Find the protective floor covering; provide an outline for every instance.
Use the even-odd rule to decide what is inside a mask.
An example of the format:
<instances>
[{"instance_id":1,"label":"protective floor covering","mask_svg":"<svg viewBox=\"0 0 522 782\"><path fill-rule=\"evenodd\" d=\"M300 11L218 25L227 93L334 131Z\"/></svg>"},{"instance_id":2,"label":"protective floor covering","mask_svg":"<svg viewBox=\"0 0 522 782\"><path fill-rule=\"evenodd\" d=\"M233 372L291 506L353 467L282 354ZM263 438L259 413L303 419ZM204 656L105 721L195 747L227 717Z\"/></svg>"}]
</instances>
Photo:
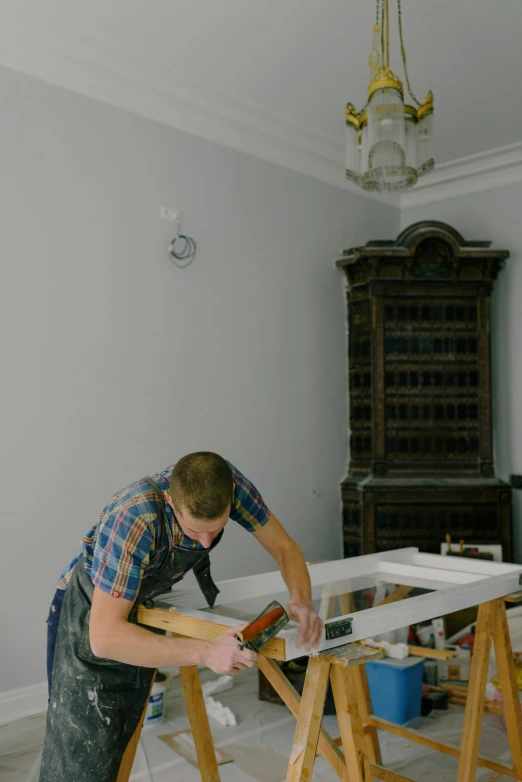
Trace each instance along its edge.
<instances>
[{"instance_id":1,"label":"protective floor covering","mask_svg":"<svg viewBox=\"0 0 522 782\"><path fill-rule=\"evenodd\" d=\"M216 746L224 748L235 761L219 767L222 782L283 782L296 722L285 707L259 701L257 697L257 674L253 670L236 676L234 688L215 697L233 710L238 720L238 727L223 727L212 721L211 727ZM131 778L132 782L200 782L200 772L156 737L162 734L185 729L189 727L179 680L175 678L166 696L166 718L162 725L147 728L143 731ZM43 739L45 723L43 715L38 716L0 727L0 782L36 782L38 778L38 757ZM418 782L450 782L456 778L457 760L388 734L380 734L383 764ZM437 712L410 725L438 740L459 745L463 719L463 709L454 705L448 712ZM509 763L508 741L500 717L485 713L480 753ZM338 779L323 758L317 758L313 778L314 782L332 782ZM481 782L506 782L510 777L500 776L486 769L479 769L475 778ZM326 716L323 725L333 737L339 735L335 717ZM214 678L212 672L206 671L201 675L203 680Z\"/></svg>"}]
</instances>

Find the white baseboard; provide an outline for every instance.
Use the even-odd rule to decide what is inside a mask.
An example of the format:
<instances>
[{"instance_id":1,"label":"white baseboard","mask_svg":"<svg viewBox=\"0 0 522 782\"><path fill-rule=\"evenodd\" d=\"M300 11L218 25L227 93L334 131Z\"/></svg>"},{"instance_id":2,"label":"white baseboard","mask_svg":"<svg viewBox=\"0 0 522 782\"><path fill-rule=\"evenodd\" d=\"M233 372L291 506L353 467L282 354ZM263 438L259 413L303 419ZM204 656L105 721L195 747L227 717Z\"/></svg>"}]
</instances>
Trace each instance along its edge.
<instances>
[{"instance_id":1,"label":"white baseboard","mask_svg":"<svg viewBox=\"0 0 522 782\"><path fill-rule=\"evenodd\" d=\"M47 689L47 682L3 692L0 692L0 726L14 721L46 712L48 700ZM163 672L168 673L175 677L179 676L179 667L172 667L170 668L161 668ZM199 666L201 670L205 666Z\"/></svg>"},{"instance_id":2,"label":"white baseboard","mask_svg":"<svg viewBox=\"0 0 522 782\"><path fill-rule=\"evenodd\" d=\"M34 685L27 687L6 691L0 693L0 725L43 713L47 710L47 703L48 699L47 690L47 682Z\"/></svg>"}]
</instances>

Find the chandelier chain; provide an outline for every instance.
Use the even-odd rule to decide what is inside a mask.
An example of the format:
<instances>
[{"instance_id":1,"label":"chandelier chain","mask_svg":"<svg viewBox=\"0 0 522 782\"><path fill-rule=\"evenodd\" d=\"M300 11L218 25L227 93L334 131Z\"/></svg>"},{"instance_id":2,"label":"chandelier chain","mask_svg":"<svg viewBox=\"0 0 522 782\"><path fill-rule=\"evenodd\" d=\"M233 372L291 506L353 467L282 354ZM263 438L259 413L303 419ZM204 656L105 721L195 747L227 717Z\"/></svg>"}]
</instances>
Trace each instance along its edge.
<instances>
[{"instance_id":1,"label":"chandelier chain","mask_svg":"<svg viewBox=\"0 0 522 782\"><path fill-rule=\"evenodd\" d=\"M406 57L406 53L403 40L402 24L401 5L401 0L397 0L398 4L398 20L401 51L404 69L405 77L406 82L409 94L419 107L421 105L412 90L409 79L407 69Z\"/></svg>"},{"instance_id":2,"label":"chandelier chain","mask_svg":"<svg viewBox=\"0 0 522 782\"><path fill-rule=\"evenodd\" d=\"M384 0L382 0L381 9L381 62L385 65L385 40L384 36L385 18L385 13Z\"/></svg>"}]
</instances>

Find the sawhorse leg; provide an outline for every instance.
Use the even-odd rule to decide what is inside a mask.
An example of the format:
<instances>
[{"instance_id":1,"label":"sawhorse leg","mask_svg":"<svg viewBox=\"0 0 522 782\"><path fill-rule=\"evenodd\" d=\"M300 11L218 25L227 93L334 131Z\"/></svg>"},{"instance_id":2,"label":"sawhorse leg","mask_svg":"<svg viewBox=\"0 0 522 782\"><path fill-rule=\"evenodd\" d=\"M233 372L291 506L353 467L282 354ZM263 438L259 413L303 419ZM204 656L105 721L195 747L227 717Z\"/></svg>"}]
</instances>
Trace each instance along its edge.
<instances>
[{"instance_id":1,"label":"sawhorse leg","mask_svg":"<svg viewBox=\"0 0 522 782\"><path fill-rule=\"evenodd\" d=\"M145 718L150 695L154 682L154 678L153 678L140 721L126 749L121 762L118 776L116 782L128 782L131 772L140 738L143 725Z\"/></svg>"},{"instance_id":2,"label":"sawhorse leg","mask_svg":"<svg viewBox=\"0 0 522 782\"><path fill-rule=\"evenodd\" d=\"M336 709L345 761L350 782L371 782L370 762L364 734L363 726L358 707L358 695L353 669L332 666L331 675L332 688Z\"/></svg>"},{"instance_id":3,"label":"sawhorse leg","mask_svg":"<svg viewBox=\"0 0 522 782\"><path fill-rule=\"evenodd\" d=\"M197 755L202 782L220 782L217 761L202 691L199 673L197 666L184 666L179 669L188 714ZM148 698L139 724L124 754L116 782L128 782L130 776L146 713Z\"/></svg>"},{"instance_id":4,"label":"sawhorse leg","mask_svg":"<svg viewBox=\"0 0 522 782\"><path fill-rule=\"evenodd\" d=\"M179 669L189 719L196 750L202 782L219 782L220 780L214 746L202 690L198 666L184 666Z\"/></svg>"},{"instance_id":5,"label":"sawhorse leg","mask_svg":"<svg viewBox=\"0 0 522 782\"><path fill-rule=\"evenodd\" d=\"M276 691L297 721L300 715L301 697L276 663L271 659L264 657L259 657L257 663L259 668ZM338 777L344 782L348 780L345 771L344 758L339 749L324 728L320 727L318 743L318 752L327 760Z\"/></svg>"},{"instance_id":6,"label":"sawhorse leg","mask_svg":"<svg viewBox=\"0 0 522 782\"><path fill-rule=\"evenodd\" d=\"M457 778L457 782L472 782L475 778L480 738L488 668L489 664L491 643L494 642L498 672L501 684L509 742L515 779L522 780L522 714L515 672L504 599L502 598L479 606L471 669Z\"/></svg>"},{"instance_id":7,"label":"sawhorse leg","mask_svg":"<svg viewBox=\"0 0 522 782\"><path fill-rule=\"evenodd\" d=\"M331 664L316 658L311 658L308 664L305 681L290 758L286 782L298 782L311 779L316 755Z\"/></svg>"},{"instance_id":8,"label":"sawhorse leg","mask_svg":"<svg viewBox=\"0 0 522 782\"><path fill-rule=\"evenodd\" d=\"M309 659L302 699L274 661L259 657L258 666L295 717L297 722L286 782L310 781L312 776L316 752L326 758L342 782L368 780L367 772L370 762L380 761L380 751L376 732L371 729L365 738L364 727L359 711L366 716L366 702L358 704L359 693L368 690L364 680L357 677L363 662L382 657L381 653L351 643ZM326 690L330 675L341 732L344 755L321 725ZM359 762L356 758L362 759L362 765L366 770L366 777L353 776L355 765Z\"/></svg>"}]
</instances>

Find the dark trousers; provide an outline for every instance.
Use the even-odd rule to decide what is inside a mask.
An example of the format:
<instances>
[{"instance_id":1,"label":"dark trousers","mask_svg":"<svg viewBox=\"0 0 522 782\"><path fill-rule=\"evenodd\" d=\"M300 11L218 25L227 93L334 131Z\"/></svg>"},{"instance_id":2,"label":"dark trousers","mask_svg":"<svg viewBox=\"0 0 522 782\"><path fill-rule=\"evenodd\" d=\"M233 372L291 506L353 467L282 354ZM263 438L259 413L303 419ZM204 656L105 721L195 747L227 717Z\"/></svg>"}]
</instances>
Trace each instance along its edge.
<instances>
[{"instance_id":1,"label":"dark trousers","mask_svg":"<svg viewBox=\"0 0 522 782\"><path fill-rule=\"evenodd\" d=\"M57 589L54 596L50 609L47 621L47 671L48 689L49 699L51 694L52 679L52 675L57 634L62 604L65 593L65 590Z\"/></svg>"}]
</instances>

